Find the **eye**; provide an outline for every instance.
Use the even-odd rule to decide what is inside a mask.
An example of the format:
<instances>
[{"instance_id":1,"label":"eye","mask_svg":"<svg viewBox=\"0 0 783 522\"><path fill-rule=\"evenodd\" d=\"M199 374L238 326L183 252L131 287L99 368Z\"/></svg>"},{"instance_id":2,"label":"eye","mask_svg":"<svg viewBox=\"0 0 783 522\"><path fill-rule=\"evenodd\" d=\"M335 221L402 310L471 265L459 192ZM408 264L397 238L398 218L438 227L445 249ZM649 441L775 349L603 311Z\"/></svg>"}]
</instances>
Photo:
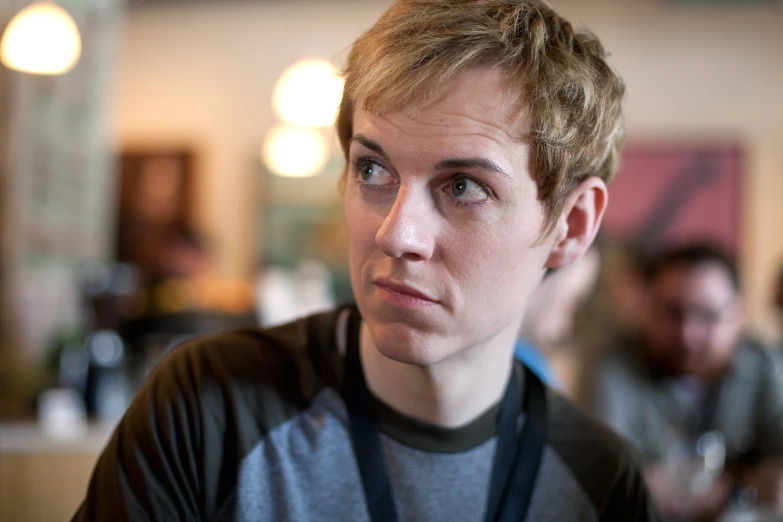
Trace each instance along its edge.
<instances>
[{"instance_id":1,"label":"eye","mask_svg":"<svg viewBox=\"0 0 783 522\"><path fill-rule=\"evenodd\" d=\"M487 192L479 183L472 179L465 176L460 176L452 178L444 189L453 197L461 202L470 203L477 203L485 200L490 196Z\"/></svg>"},{"instance_id":2,"label":"eye","mask_svg":"<svg viewBox=\"0 0 783 522\"><path fill-rule=\"evenodd\" d=\"M359 158L356 163L357 176L362 184L366 185L379 186L390 185L396 183L391 174L380 163L368 158Z\"/></svg>"}]
</instances>

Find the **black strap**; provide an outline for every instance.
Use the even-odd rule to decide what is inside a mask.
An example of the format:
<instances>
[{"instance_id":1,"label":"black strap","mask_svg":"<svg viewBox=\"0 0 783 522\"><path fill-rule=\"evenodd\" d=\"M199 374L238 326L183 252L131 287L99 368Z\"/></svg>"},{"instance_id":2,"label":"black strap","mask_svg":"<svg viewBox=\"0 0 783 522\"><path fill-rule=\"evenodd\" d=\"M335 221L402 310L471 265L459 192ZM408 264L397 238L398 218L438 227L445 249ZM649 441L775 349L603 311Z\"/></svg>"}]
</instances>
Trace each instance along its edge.
<instances>
[{"instance_id":1,"label":"black strap","mask_svg":"<svg viewBox=\"0 0 783 522\"><path fill-rule=\"evenodd\" d=\"M527 513L543 453L547 430L547 414L545 389L539 378L528 369L524 368L524 393L520 382L519 367L515 366L504 395L498 417L498 442L494 461L486 514L486 522L522 522ZM394 522L398 520L389 476L385 461L372 394L369 390L362 370L359 349L359 329L361 318L355 310L349 316L343 394L349 414L351 437L372 522ZM518 420L522 412L526 413L524 429L518 434Z\"/></svg>"},{"instance_id":2,"label":"black strap","mask_svg":"<svg viewBox=\"0 0 783 522\"><path fill-rule=\"evenodd\" d=\"M383 448L377 424L377 419L372 396L367 387L359 353L359 329L360 315L353 310L349 317L347 347L345 359L344 398L348 410L352 442L358 465L372 522L394 522L398 520L393 498L390 480L383 452Z\"/></svg>"},{"instance_id":3,"label":"black strap","mask_svg":"<svg viewBox=\"0 0 783 522\"><path fill-rule=\"evenodd\" d=\"M517 430L517 416L503 418L511 409L505 408L506 398L501 409L499 421L498 446L493 471L493 476L489 499L492 499L496 491L502 491L499 501L500 511L492 517L489 510L492 505L488 504L487 521L512 522L519 522L524 520L527 514L543 454L547 436L547 409L545 388L540 379L529 368L524 367L525 374L524 387L523 410L526 414L524 427L520 435L513 437ZM496 470L505 459L512 461L513 475L504 479L496 475ZM509 388L516 387L515 371L509 383ZM519 397L517 390L514 396Z\"/></svg>"}]
</instances>

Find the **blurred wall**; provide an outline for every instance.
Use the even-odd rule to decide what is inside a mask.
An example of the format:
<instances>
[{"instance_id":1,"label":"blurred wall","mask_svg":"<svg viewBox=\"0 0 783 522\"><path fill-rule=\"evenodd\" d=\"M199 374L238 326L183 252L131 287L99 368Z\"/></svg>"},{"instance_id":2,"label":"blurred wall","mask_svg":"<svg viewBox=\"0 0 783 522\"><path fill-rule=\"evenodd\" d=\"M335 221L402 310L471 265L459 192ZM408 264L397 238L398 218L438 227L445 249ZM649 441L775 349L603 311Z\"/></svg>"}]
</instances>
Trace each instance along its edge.
<instances>
[{"instance_id":1,"label":"blurred wall","mask_svg":"<svg viewBox=\"0 0 783 522\"><path fill-rule=\"evenodd\" d=\"M129 11L113 97L116 144L124 146L194 144L201 156L197 171L198 217L214 248L219 272L228 277L249 276L253 270L253 237L261 231L253 230L256 208L256 168L263 136L276 119L272 111L271 98L276 80L286 67L300 58L319 57L338 63L353 40L379 16L388 2L360 1L275 1L231 2L221 1L139 8Z\"/></svg>"},{"instance_id":2,"label":"blurred wall","mask_svg":"<svg viewBox=\"0 0 783 522\"><path fill-rule=\"evenodd\" d=\"M1 264L0 299L9 304L3 311L12 334L0 332L1 342L9 344L8 352L24 345L24 355L43 355L55 336L80 325L79 287L76 274L81 263L105 260L111 256L112 244L114 179L112 150L107 131L110 126L108 114L108 81L113 71L118 20L124 9L124 0L60 0L59 4L70 12L80 30L82 41L81 57L75 67L66 74L55 76L31 75L3 68L0 80L3 84L2 112L3 144L2 214L0 218L3 239ZM30 2L23 0L1 0L0 21L6 22Z\"/></svg>"},{"instance_id":3,"label":"blurred wall","mask_svg":"<svg viewBox=\"0 0 783 522\"><path fill-rule=\"evenodd\" d=\"M770 308L772 282L777 269L783 261L783 99L780 94L783 83L783 60L778 56L783 47L783 6L709 7L707 1L695 2L688 8L672 8L666 1L642 0L624 2L617 0L554 0L553 4L576 25L586 25L598 34L613 56L613 62L627 83L626 115L629 141L739 143L745 153L740 260L745 284L748 313L752 326L766 335L775 330L775 319Z\"/></svg>"},{"instance_id":4,"label":"blurred wall","mask_svg":"<svg viewBox=\"0 0 783 522\"><path fill-rule=\"evenodd\" d=\"M255 197L253 172L261 137L274 120L269 101L276 78L286 66L300 57L317 56L338 61L354 38L371 24L390 2L381 0L321 1L210 2L138 8L129 13L118 61L119 73L113 92L114 141L119 145L154 143L194 143L202 147L200 190L201 224L214 240L220 273L229 276L250 275ZM746 280L751 322L765 333L773 329L768 290L775 267L783 258L783 145L783 61L778 57L783 45L783 9L771 7L708 7L673 8L662 0L552 0L553 4L576 25L589 27L601 37L628 86L626 110L629 139L639 141L739 142L746 153L742 263Z\"/></svg>"}]
</instances>

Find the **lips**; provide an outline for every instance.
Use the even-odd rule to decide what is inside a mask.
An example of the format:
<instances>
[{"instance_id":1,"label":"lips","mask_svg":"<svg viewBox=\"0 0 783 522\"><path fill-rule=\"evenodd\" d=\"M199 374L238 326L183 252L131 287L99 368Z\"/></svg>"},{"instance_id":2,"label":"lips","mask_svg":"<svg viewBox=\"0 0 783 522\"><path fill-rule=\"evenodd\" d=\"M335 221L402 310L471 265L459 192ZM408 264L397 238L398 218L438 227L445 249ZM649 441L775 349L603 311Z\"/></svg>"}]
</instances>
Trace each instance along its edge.
<instances>
[{"instance_id":1,"label":"lips","mask_svg":"<svg viewBox=\"0 0 783 522\"><path fill-rule=\"evenodd\" d=\"M416 299L433 303L437 303L437 300L431 297L425 293L411 286L383 277L373 279L372 283L384 290L404 297Z\"/></svg>"}]
</instances>

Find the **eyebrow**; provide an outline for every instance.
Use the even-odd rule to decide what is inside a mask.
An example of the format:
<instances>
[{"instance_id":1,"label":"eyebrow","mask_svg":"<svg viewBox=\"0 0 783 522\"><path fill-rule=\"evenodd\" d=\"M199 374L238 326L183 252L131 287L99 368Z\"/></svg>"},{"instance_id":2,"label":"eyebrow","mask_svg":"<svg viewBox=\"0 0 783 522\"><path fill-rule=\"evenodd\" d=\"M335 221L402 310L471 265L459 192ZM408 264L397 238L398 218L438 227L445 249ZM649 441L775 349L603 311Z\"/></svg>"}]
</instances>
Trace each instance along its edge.
<instances>
[{"instance_id":1,"label":"eyebrow","mask_svg":"<svg viewBox=\"0 0 783 522\"><path fill-rule=\"evenodd\" d=\"M440 170L466 168L477 168L489 171L492 171L511 179L511 176L507 173L498 165L492 161L485 158L477 157L472 157L470 158L456 158L444 160L435 165L435 170Z\"/></svg>"},{"instance_id":2,"label":"eyebrow","mask_svg":"<svg viewBox=\"0 0 783 522\"><path fill-rule=\"evenodd\" d=\"M480 157L469 157L467 158L453 158L440 161L434 167L436 171L449 169L470 168L477 168L498 173L507 178L512 179L512 177L494 162L488 159ZM389 159L388 155L380 144L361 134L357 134L351 137L351 142L357 142L366 148L378 154L387 161Z\"/></svg>"},{"instance_id":3,"label":"eyebrow","mask_svg":"<svg viewBox=\"0 0 783 522\"><path fill-rule=\"evenodd\" d=\"M388 155L380 144L372 140L361 134L356 134L351 137L351 142L357 142L366 148L371 150L379 155L386 160L389 159Z\"/></svg>"}]
</instances>

